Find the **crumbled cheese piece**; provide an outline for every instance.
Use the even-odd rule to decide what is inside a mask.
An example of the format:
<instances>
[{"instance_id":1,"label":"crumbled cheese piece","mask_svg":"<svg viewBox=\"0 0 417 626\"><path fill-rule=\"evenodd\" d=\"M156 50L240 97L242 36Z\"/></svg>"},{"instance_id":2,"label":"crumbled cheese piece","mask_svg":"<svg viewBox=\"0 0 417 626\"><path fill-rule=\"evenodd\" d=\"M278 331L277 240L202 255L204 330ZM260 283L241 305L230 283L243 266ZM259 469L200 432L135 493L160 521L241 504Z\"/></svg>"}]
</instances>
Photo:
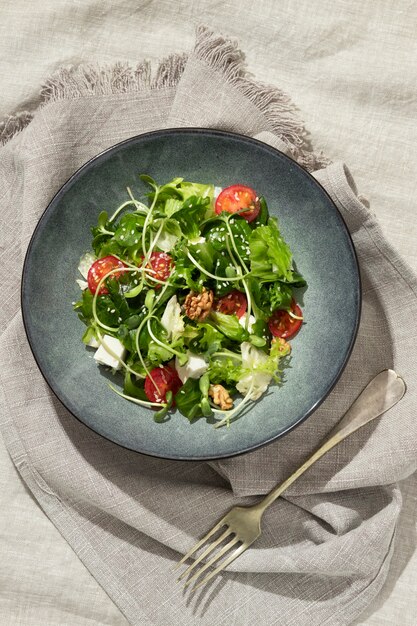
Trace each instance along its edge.
<instances>
[{"instance_id":1,"label":"crumbled cheese piece","mask_svg":"<svg viewBox=\"0 0 417 626\"><path fill-rule=\"evenodd\" d=\"M89 269L96 259L95 255L90 252L86 252L81 258L79 262L78 269L80 273L83 277L85 279L87 279Z\"/></svg>"},{"instance_id":2,"label":"crumbled cheese piece","mask_svg":"<svg viewBox=\"0 0 417 626\"><path fill-rule=\"evenodd\" d=\"M76 282L82 291L83 291L88 288L88 283L84 280L80 279L76 279Z\"/></svg>"},{"instance_id":3,"label":"crumbled cheese piece","mask_svg":"<svg viewBox=\"0 0 417 626\"><path fill-rule=\"evenodd\" d=\"M185 383L188 378L198 379L204 374L208 367L208 365L203 357L199 355L189 352L188 355L188 360L186 364L181 366L178 361L177 357L175 363L175 368L182 382Z\"/></svg>"},{"instance_id":4,"label":"crumbled cheese piece","mask_svg":"<svg viewBox=\"0 0 417 626\"><path fill-rule=\"evenodd\" d=\"M94 355L94 359L100 364L105 365L114 369L120 369L121 365L120 360L124 359L126 352L126 350L121 342L116 338L108 335L104 335L101 344Z\"/></svg>"}]
</instances>

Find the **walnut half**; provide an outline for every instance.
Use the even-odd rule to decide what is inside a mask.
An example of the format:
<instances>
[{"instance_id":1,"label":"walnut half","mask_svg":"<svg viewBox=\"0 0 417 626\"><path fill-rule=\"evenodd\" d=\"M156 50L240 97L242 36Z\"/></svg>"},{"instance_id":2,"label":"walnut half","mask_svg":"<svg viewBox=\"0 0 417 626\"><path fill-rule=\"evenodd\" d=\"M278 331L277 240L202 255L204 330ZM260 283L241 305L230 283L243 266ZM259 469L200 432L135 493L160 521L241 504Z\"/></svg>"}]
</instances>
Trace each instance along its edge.
<instances>
[{"instance_id":1,"label":"walnut half","mask_svg":"<svg viewBox=\"0 0 417 626\"><path fill-rule=\"evenodd\" d=\"M222 385L217 384L215 385L210 385L208 393L213 399L214 404L218 405L223 410L227 410L231 409L233 405L233 401L228 392Z\"/></svg>"},{"instance_id":2,"label":"walnut half","mask_svg":"<svg viewBox=\"0 0 417 626\"><path fill-rule=\"evenodd\" d=\"M204 288L201 293L190 292L186 297L184 304L185 313L191 320L203 321L210 313L213 303L214 296L212 291Z\"/></svg>"}]
</instances>

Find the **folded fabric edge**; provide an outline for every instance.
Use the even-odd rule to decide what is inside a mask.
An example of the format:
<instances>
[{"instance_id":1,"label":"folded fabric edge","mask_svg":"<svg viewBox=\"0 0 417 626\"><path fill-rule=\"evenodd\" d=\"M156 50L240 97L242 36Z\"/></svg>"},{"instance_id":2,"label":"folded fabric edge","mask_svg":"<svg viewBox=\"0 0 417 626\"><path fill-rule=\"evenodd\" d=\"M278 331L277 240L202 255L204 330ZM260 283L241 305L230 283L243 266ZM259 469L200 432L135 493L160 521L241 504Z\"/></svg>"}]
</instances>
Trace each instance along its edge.
<instances>
[{"instance_id":1,"label":"folded fabric edge","mask_svg":"<svg viewBox=\"0 0 417 626\"><path fill-rule=\"evenodd\" d=\"M95 96L116 95L155 89L173 88L177 85L182 75L188 57L187 53L174 53L162 59L154 68L149 60L143 60L134 67L129 63L119 61L109 65L87 64L73 65L60 68L45 81L40 90L41 101L38 110L53 102ZM23 111L6 117L0 124L0 146L8 142L31 122L36 112Z\"/></svg>"},{"instance_id":2,"label":"folded fabric edge","mask_svg":"<svg viewBox=\"0 0 417 626\"><path fill-rule=\"evenodd\" d=\"M298 115L296 106L287 94L277 87L253 80L247 69L244 55L235 39L217 33L203 25L196 27L196 39L192 55L221 74L226 82L232 85L254 105L263 114L271 129L287 147L289 155L310 172L327 166L331 161L322 153L317 154L312 150L304 123ZM148 60L143 60L134 67L131 63L119 61L109 65L89 64L72 65L60 68L44 82L40 90L41 101L38 110L53 102L96 96L117 95L148 90L170 88L176 87L181 78L190 55L186 53L174 53L160 60L155 66ZM23 111L7 117L0 125L0 145L7 143L30 123L36 112Z\"/></svg>"},{"instance_id":3,"label":"folded fabric edge","mask_svg":"<svg viewBox=\"0 0 417 626\"><path fill-rule=\"evenodd\" d=\"M254 80L247 69L244 53L240 49L236 39L217 34L207 26L201 25L196 28L196 42L194 50L194 56L216 70L222 73L225 79L246 97L262 112L274 133L287 145L290 156L309 171L320 169L327 166L331 161L322 153L317 154L312 151L309 141L308 134L303 122L297 113L297 108L289 96L278 87Z\"/></svg>"},{"instance_id":4,"label":"folded fabric edge","mask_svg":"<svg viewBox=\"0 0 417 626\"><path fill-rule=\"evenodd\" d=\"M61 500L46 484L33 466L29 463L20 438L13 424L7 423L8 429L3 431L3 436L11 445L7 446L15 465L21 477L35 498L38 504L96 581L126 618L134 624L140 613L141 624L153 624L136 602L126 601L126 595L120 586L118 579L88 539L65 501ZM387 579L390 564L394 551L398 522L397 516L387 550L381 559L380 564L372 579L360 590L358 594L322 624L333 624L336 616L340 617L343 621L347 616L350 623L360 617L380 593ZM74 525L79 531L74 533Z\"/></svg>"}]
</instances>

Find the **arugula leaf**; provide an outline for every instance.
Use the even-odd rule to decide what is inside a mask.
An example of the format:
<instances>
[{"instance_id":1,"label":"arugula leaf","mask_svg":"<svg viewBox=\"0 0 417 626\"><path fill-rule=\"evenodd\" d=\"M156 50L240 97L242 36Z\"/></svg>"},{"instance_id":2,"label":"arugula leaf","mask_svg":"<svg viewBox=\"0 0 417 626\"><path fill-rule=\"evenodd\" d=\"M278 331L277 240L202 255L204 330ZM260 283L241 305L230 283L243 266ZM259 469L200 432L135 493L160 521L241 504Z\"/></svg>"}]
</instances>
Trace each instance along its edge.
<instances>
[{"instance_id":1,"label":"arugula leaf","mask_svg":"<svg viewBox=\"0 0 417 626\"><path fill-rule=\"evenodd\" d=\"M92 244L98 258L101 258L109 255L122 256L124 252L124 248L112 237L105 235L94 238Z\"/></svg>"},{"instance_id":2,"label":"arugula leaf","mask_svg":"<svg viewBox=\"0 0 417 626\"><path fill-rule=\"evenodd\" d=\"M225 253L222 253L216 257L213 273L217 276L227 276L229 270L232 266L229 257ZM216 280L214 286L214 290L217 297L221 297L227 294L231 289L231 282L226 281Z\"/></svg>"},{"instance_id":3,"label":"arugula leaf","mask_svg":"<svg viewBox=\"0 0 417 626\"><path fill-rule=\"evenodd\" d=\"M241 258L245 262L249 261L250 256L249 241L252 234L252 230L247 221L242 217L237 216L229 219L229 224L233 235L234 243Z\"/></svg>"},{"instance_id":4,"label":"arugula leaf","mask_svg":"<svg viewBox=\"0 0 417 626\"><path fill-rule=\"evenodd\" d=\"M182 246L178 245L172 253L172 255L175 261L175 266L174 271L171 275L171 280L176 283L183 283L184 287L196 292L200 292L207 278L191 261L186 254Z\"/></svg>"},{"instance_id":5,"label":"arugula leaf","mask_svg":"<svg viewBox=\"0 0 417 626\"><path fill-rule=\"evenodd\" d=\"M255 220L251 222L251 226L252 228L256 228L261 225L266 225L268 222L269 216L269 212L267 204L265 199L262 195L259 200L260 206L260 211L258 215Z\"/></svg>"},{"instance_id":6,"label":"arugula leaf","mask_svg":"<svg viewBox=\"0 0 417 626\"><path fill-rule=\"evenodd\" d=\"M82 337L82 342L87 345L88 345L91 340L93 339L97 340L96 334L95 330L93 326L88 326L84 333Z\"/></svg>"},{"instance_id":7,"label":"arugula leaf","mask_svg":"<svg viewBox=\"0 0 417 626\"><path fill-rule=\"evenodd\" d=\"M181 414L188 418L190 421L195 418L203 416L203 412L201 408L201 402L203 395L200 389L199 380L195 379L189 378L175 395L175 402L177 407Z\"/></svg>"},{"instance_id":8,"label":"arugula leaf","mask_svg":"<svg viewBox=\"0 0 417 626\"><path fill-rule=\"evenodd\" d=\"M141 180L150 186L155 190L159 187L158 186L155 180L150 176L145 174L142 174L138 176Z\"/></svg>"},{"instance_id":9,"label":"arugula leaf","mask_svg":"<svg viewBox=\"0 0 417 626\"><path fill-rule=\"evenodd\" d=\"M218 330L231 340L240 342L241 343L248 340L249 336L248 331L243 328L239 322L239 320L236 315L229 315L218 312L211 312L210 318Z\"/></svg>"},{"instance_id":10,"label":"arugula leaf","mask_svg":"<svg viewBox=\"0 0 417 626\"><path fill-rule=\"evenodd\" d=\"M210 272L213 272L213 267L214 263L217 259L217 254L214 248L211 243L206 241L207 242L201 243L189 244L189 249L191 254L203 268Z\"/></svg>"},{"instance_id":11,"label":"arugula leaf","mask_svg":"<svg viewBox=\"0 0 417 626\"><path fill-rule=\"evenodd\" d=\"M175 218L179 224L181 230L185 237L189 239L197 238L200 233L199 225L204 219L208 207L210 203L210 199L196 196L191 196L185 200L181 209L175 212Z\"/></svg>"},{"instance_id":12,"label":"arugula leaf","mask_svg":"<svg viewBox=\"0 0 417 626\"><path fill-rule=\"evenodd\" d=\"M287 277L285 281L282 281L292 285L292 287L296 288L300 288L304 287L308 284L307 283L303 276L298 272L294 270L294 271L289 272Z\"/></svg>"},{"instance_id":13,"label":"arugula leaf","mask_svg":"<svg viewBox=\"0 0 417 626\"><path fill-rule=\"evenodd\" d=\"M110 295L102 295L97 297L96 304L96 311L98 319L104 324L111 327L118 327L120 323L120 313L118 309L114 303Z\"/></svg>"},{"instance_id":14,"label":"arugula leaf","mask_svg":"<svg viewBox=\"0 0 417 626\"><path fill-rule=\"evenodd\" d=\"M93 299L93 295L88 288L82 291L81 300L77 301L74 305L73 310L78 312L78 316L81 321L88 326L89 326L93 317L92 308Z\"/></svg>"},{"instance_id":15,"label":"arugula leaf","mask_svg":"<svg viewBox=\"0 0 417 626\"><path fill-rule=\"evenodd\" d=\"M114 239L120 246L125 248L136 247L136 248L141 247L141 241L142 231L145 219L145 217L141 214L126 213L120 220L114 235Z\"/></svg>"},{"instance_id":16,"label":"arugula leaf","mask_svg":"<svg viewBox=\"0 0 417 626\"><path fill-rule=\"evenodd\" d=\"M132 374L126 369L124 381L124 386L123 390L125 394L130 396L136 398L147 401L148 399L144 390L143 382L139 384L132 379Z\"/></svg>"},{"instance_id":17,"label":"arugula leaf","mask_svg":"<svg viewBox=\"0 0 417 626\"><path fill-rule=\"evenodd\" d=\"M119 283L117 279L111 277L106 280L106 285L110 296L112 301L118 312L120 318L123 320L131 316L131 312L126 300L124 296L121 292Z\"/></svg>"},{"instance_id":18,"label":"arugula leaf","mask_svg":"<svg viewBox=\"0 0 417 626\"><path fill-rule=\"evenodd\" d=\"M220 253L225 250L225 240L227 232L227 228L224 220L220 220L211 221L203 229L203 235L205 238L218 253Z\"/></svg>"}]
</instances>

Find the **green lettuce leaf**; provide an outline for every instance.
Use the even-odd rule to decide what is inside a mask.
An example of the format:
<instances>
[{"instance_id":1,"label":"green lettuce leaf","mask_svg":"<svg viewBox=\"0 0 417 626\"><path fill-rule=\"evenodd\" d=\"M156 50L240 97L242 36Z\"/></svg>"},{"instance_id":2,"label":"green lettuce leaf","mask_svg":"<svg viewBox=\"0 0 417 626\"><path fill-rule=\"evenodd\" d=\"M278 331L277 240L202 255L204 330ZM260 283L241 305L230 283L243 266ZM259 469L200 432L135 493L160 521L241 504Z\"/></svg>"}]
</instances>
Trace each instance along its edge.
<instances>
[{"instance_id":1,"label":"green lettuce leaf","mask_svg":"<svg viewBox=\"0 0 417 626\"><path fill-rule=\"evenodd\" d=\"M249 239L249 243L251 258L251 268L252 276L257 277L264 281L273 281L280 279L291 281L292 275L292 254L290 249L282 237L279 230L275 219L270 218L267 225L260 226L253 231Z\"/></svg>"},{"instance_id":2,"label":"green lettuce leaf","mask_svg":"<svg viewBox=\"0 0 417 626\"><path fill-rule=\"evenodd\" d=\"M210 354L217 351L222 347L225 337L222 333L209 323L202 322L197 324L196 330L197 334L189 342L189 347L192 352Z\"/></svg>"},{"instance_id":3,"label":"green lettuce leaf","mask_svg":"<svg viewBox=\"0 0 417 626\"><path fill-rule=\"evenodd\" d=\"M226 387L234 387L237 382L239 381L242 376L242 369L240 361L231 357L223 357L213 357L209 362L208 372L211 384L225 384Z\"/></svg>"}]
</instances>

